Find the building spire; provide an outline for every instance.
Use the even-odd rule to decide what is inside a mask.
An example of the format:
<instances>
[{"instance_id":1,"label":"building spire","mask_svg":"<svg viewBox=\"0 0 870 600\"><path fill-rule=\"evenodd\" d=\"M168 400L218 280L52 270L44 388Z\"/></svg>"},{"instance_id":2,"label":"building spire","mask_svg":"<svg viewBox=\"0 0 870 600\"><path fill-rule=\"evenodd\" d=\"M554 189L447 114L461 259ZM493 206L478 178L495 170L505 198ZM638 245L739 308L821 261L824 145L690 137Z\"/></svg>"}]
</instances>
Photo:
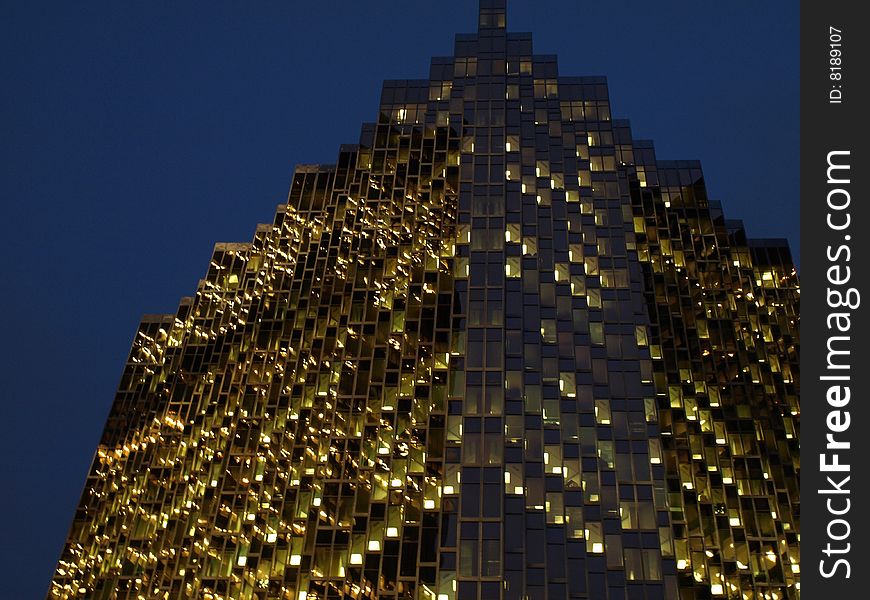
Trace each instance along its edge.
<instances>
[{"instance_id":1,"label":"building spire","mask_svg":"<svg viewBox=\"0 0 870 600\"><path fill-rule=\"evenodd\" d=\"M479 7L479 31L492 30L505 30L506 24L506 0L480 0Z\"/></svg>"}]
</instances>

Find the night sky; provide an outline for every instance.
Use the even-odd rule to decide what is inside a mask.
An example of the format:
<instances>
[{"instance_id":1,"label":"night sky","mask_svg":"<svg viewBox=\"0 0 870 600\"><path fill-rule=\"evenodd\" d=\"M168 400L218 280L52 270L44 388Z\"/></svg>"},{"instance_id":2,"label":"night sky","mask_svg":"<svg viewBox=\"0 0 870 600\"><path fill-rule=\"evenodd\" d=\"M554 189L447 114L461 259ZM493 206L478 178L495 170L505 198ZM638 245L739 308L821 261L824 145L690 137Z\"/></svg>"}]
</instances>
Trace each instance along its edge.
<instances>
[{"instance_id":1,"label":"night sky","mask_svg":"<svg viewBox=\"0 0 870 600\"><path fill-rule=\"evenodd\" d=\"M180 297L193 294L216 241L250 241L258 222L271 223L276 205L285 200L295 163L334 163L340 143L357 143L361 122L375 120L382 79L427 78L430 56L452 54L454 33L476 30L477 3L471 0L304 2L119 2L115 1L55 2L18 0L0 4L0 116L0 190L3 260L2 289L2 469L2 597L39 598L46 593L141 314L174 312ZM787 237L798 256L798 1L612 1L604 2L508 0L508 30L533 32L536 53L558 54L562 75L608 75L614 118L631 118L635 138L654 138L659 159L701 159L711 197L722 200L728 217L744 219L752 237Z\"/></svg>"}]
</instances>

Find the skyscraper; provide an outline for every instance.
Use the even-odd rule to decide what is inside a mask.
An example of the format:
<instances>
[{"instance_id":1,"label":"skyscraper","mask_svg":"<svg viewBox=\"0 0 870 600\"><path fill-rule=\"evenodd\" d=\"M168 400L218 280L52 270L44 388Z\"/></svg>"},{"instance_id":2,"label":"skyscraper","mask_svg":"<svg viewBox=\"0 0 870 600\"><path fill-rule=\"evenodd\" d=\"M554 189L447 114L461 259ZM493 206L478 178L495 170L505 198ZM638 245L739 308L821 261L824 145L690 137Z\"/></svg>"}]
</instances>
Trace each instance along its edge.
<instances>
[{"instance_id":1,"label":"skyscraper","mask_svg":"<svg viewBox=\"0 0 870 600\"><path fill-rule=\"evenodd\" d=\"M708 199L698 162L657 160L651 143L632 139L628 121L613 120L604 78L558 76L555 56L533 55L530 35L507 33L504 1L481 0L478 34L457 36L454 57L433 59L428 80L385 82L377 122L363 126L359 145L341 147L336 165L300 166L272 224L259 227L251 244L218 244L195 297L183 300L176 314L143 318L49 593L50 598L400 599L797 599L799 570L798 418L798 282L785 241L748 241L739 222L725 220L720 205Z\"/></svg>"}]
</instances>

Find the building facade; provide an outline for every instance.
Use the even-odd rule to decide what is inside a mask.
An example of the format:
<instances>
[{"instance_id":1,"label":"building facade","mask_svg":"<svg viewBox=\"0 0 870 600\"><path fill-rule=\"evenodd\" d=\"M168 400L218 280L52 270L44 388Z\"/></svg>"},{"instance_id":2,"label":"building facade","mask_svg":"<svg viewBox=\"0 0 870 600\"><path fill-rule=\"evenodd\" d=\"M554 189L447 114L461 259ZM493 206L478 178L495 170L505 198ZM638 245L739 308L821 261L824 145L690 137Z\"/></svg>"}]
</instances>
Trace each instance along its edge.
<instances>
[{"instance_id":1,"label":"building facade","mask_svg":"<svg viewBox=\"0 0 870 600\"><path fill-rule=\"evenodd\" d=\"M504 0L482 0L478 33L457 36L454 57L432 59L429 79L385 82L377 121L363 126L359 145L341 147L336 165L298 166L287 201L248 244L218 244L195 297L183 299L176 314L146 316L139 328L49 592L49 598L299 600L350 598L436 600L538 600L791 599L799 597L798 279L785 241L749 241L739 222L725 220L720 205L708 198L698 162L657 160L652 143L633 139L628 122L612 118L605 78L559 76L555 57L533 54L530 34L506 33Z\"/></svg>"}]
</instances>

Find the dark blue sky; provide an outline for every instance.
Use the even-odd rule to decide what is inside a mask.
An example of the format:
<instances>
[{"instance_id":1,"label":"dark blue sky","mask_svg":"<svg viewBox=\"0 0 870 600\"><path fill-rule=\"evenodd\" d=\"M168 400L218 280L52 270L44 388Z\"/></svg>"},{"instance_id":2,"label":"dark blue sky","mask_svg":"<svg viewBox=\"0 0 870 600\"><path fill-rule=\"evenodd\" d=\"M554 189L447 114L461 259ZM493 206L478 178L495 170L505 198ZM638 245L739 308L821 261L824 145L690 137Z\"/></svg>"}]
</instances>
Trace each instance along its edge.
<instances>
[{"instance_id":1,"label":"dark blue sky","mask_svg":"<svg viewBox=\"0 0 870 600\"><path fill-rule=\"evenodd\" d=\"M356 143L361 122L374 119L383 78L426 78L430 56L452 54L453 34L476 29L476 1L168 2L57 2L21 0L0 5L0 63L2 67L0 193L4 272L0 305L4 319L0 360L3 410L2 582L4 598L36 598L45 594L141 314L174 311L180 297L193 293L216 241L249 241L258 222L271 222L276 204L284 202L295 163L333 163L340 143ZM745 219L751 236L788 237L798 254L798 2L743 0L724 2L669 1L547 2L508 0L508 29L534 32L536 52L559 55L562 75L608 75L614 117L631 119L635 137L655 139L659 159L700 158L711 196L722 200L728 217Z\"/></svg>"}]
</instances>

